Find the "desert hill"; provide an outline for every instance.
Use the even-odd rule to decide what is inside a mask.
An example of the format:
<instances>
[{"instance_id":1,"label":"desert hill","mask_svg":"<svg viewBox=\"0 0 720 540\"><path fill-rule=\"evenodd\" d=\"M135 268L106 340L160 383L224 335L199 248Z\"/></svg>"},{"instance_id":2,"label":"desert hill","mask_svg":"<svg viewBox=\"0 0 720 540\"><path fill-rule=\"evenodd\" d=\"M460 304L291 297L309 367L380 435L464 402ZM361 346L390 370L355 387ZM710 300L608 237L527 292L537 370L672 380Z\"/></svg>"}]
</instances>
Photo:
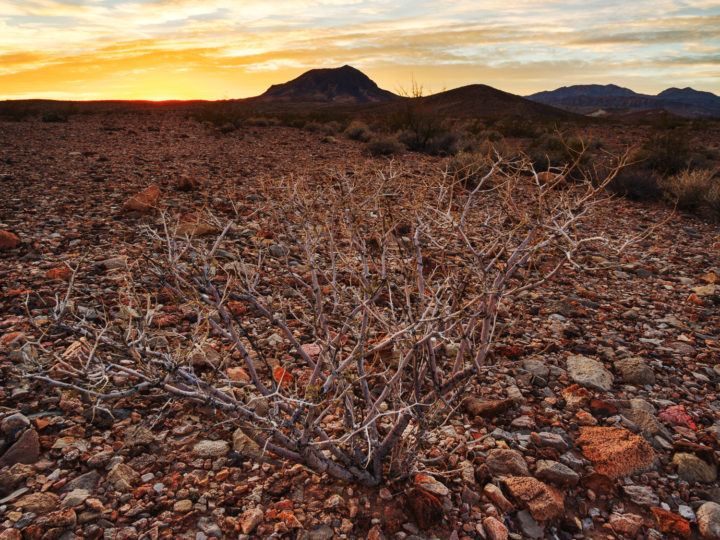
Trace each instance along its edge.
<instances>
[{"instance_id":1,"label":"desert hill","mask_svg":"<svg viewBox=\"0 0 720 540\"><path fill-rule=\"evenodd\" d=\"M708 92L703 92L688 88L670 88L656 95L637 93L629 89L610 84L611 85L575 85L537 93L526 97L531 100L581 114L589 114L601 109L610 112L635 113L646 110L663 109L675 115L686 117L720 117L720 97Z\"/></svg>"},{"instance_id":2,"label":"desert hill","mask_svg":"<svg viewBox=\"0 0 720 540\"><path fill-rule=\"evenodd\" d=\"M313 69L286 83L273 85L264 93L254 99L264 101L326 102L347 103L361 103L381 101L394 99L398 97L391 92L379 88L376 83L363 73L355 68L346 65L339 68L325 69Z\"/></svg>"}]
</instances>

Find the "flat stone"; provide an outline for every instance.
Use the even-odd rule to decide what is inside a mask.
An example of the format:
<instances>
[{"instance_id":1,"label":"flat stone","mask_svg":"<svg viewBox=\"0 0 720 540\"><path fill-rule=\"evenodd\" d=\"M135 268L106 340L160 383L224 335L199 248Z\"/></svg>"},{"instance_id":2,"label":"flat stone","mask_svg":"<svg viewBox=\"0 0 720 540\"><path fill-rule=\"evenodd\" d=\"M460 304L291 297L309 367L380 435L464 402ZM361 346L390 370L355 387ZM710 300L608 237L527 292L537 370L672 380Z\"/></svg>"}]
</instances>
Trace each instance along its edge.
<instances>
[{"instance_id":1,"label":"flat stone","mask_svg":"<svg viewBox=\"0 0 720 540\"><path fill-rule=\"evenodd\" d=\"M638 357L617 360L614 364L615 368L620 374L622 380L626 383L644 385L651 385L655 384L655 376L652 368L645 359Z\"/></svg>"},{"instance_id":2,"label":"flat stone","mask_svg":"<svg viewBox=\"0 0 720 540\"><path fill-rule=\"evenodd\" d=\"M542 378L547 381L549 376L550 370L546 363L541 361L541 360L530 358L523 360L522 364L524 369L536 377Z\"/></svg>"},{"instance_id":3,"label":"flat stone","mask_svg":"<svg viewBox=\"0 0 720 540\"><path fill-rule=\"evenodd\" d=\"M545 537L544 529L535 520L526 510L522 510L517 513L516 517L519 526L525 538L538 539Z\"/></svg>"},{"instance_id":4,"label":"flat stone","mask_svg":"<svg viewBox=\"0 0 720 540\"><path fill-rule=\"evenodd\" d=\"M204 440L206 441L201 441L196 444L193 449L193 453L202 458L213 458L226 456L230 450L230 445L227 441L221 440L216 441Z\"/></svg>"},{"instance_id":5,"label":"flat stone","mask_svg":"<svg viewBox=\"0 0 720 540\"><path fill-rule=\"evenodd\" d=\"M558 462L550 460L538 460L535 476L541 480L550 482L565 486L573 487L577 485L579 481L579 475L567 466Z\"/></svg>"},{"instance_id":6,"label":"flat stone","mask_svg":"<svg viewBox=\"0 0 720 540\"><path fill-rule=\"evenodd\" d=\"M414 478L414 485L428 492L441 497L447 496L449 494L449 490L446 486L430 475L422 474L416 474Z\"/></svg>"},{"instance_id":7,"label":"flat stone","mask_svg":"<svg viewBox=\"0 0 720 540\"><path fill-rule=\"evenodd\" d=\"M72 508L77 507L83 504L90 496L90 492L86 490L82 489L74 489L68 493L62 501L61 508Z\"/></svg>"},{"instance_id":8,"label":"flat stone","mask_svg":"<svg viewBox=\"0 0 720 540\"><path fill-rule=\"evenodd\" d=\"M650 507L659 505L660 501L658 497L649 486L631 485L625 485L623 488L624 493L630 498L632 502L640 506Z\"/></svg>"},{"instance_id":9,"label":"flat stone","mask_svg":"<svg viewBox=\"0 0 720 540\"><path fill-rule=\"evenodd\" d=\"M15 413L4 418L0 423L0 432L6 435L13 435L22 430L29 428L31 424L29 419L24 415L20 413Z\"/></svg>"},{"instance_id":10,"label":"flat stone","mask_svg":"<svg viewBox=\"0 0 720 540\"><path fill-rule=\"evenodd\" d=\"M614 379L613 375L598 361L579 355L574 355L567 358L567 365L568 375L577 383L586 387L598 390L607 391L611 389Z\"/></svg>"},{"instance_id":11,"label":"flat stone","mask_svg":"<svg viewBox=\"0 0 720 540\"><path fill-rule=\"evenodd\" d=\"M680 477L689 482L694 482L709 483L714 482L717 478L717 469L716 465L707 463L693 454L681 452L675 454L672 461L677 467L677 471Z\"/></svg>"},{"instance_id":12,"label":"flat stone","mask_svg":"<svg viewBox=\"0 0 720 540\"><path fill-rule=\"evenodd\" d=\"M24 512L31 512L37 514L44 514L57 509L59 501L59 497L53 493L47 492L36 492L24 496L13 505L18 508L22 508Z\"/></svg>"},{"instance_id":13,"label":"flat stone","mask_svg":"<svg viewBox=\"0 0 720 540\"><path fill-rule=\"evenodd\" d=\"M583 455L593 463L597 471L611 478L616 479L649 469L654 465L656 458L654 450L645 439L623 428L611 427L590 427L580 426L580 435L576 443L582 447Z\"/></svg>"},{"instance_id":14,"label":"flat stone","mask_svg":"<svg viewBox=\"0 0 720 540\"><path fill-rule=\"evenodd\" d=\"M70 481L63 487L63 491L71 491L77 489L86 490L90 492L94 491L101 477L100 473L96 471L91 471L79 476Z\"/></svg>"},{"instance_id":15,"label":"flat stone","mask_svg":"<svg viewBox=\"0 0 720 540\"><path fill-rule=\"evenodd\" d=\"M498 475L529 476L529 471L526 463L521 453L510 449L494 449L489 452L485 462L493 474Z\"/></svg>"},{"instance_id":16,"label":"flat stone","mask_svg":"<svg viewBox=\"0 0 720 540\"><path fill-rule=\"evenodd\" d=\"M18 463L27 464L32 464L38 461L40 452L39 439L37 432L31 429L24 431L14 444L7 450L0 460L0 468L14 465Z\"/></svg>"},{"instance_id":17,"label":"flat stone","mask_svg":"<svg viewBox=\"0 0 720 540\"><path fill-rule=\"evenodd\" d=\"M173 510L178 513L186 513L192 510L193 504L192 500L186 499L175 502L173 506Z\"/></svg>"}]
</instances>

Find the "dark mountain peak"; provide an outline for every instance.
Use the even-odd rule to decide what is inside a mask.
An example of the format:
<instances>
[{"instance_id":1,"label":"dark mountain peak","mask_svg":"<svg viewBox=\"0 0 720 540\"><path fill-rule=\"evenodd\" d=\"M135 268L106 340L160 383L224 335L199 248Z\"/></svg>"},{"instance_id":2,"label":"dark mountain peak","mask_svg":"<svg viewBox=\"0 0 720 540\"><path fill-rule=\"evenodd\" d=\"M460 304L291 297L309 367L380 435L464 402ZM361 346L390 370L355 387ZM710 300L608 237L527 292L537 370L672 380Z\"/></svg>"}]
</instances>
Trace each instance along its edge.
<instances>
[{"instance_id":1,"label":"dark mountain peak","mask_svg":"<svg viewBox=\"0 0 720 540\"><path fill-rule=\"evenodd\" d=\"M359 102L382 101L398 97L391 92L379 88L376 83L358 69L348 65L337 68L329 68L313 69L286 83L271 86L259 99L271 101L320 102Z\"/></svg>"},{"instance_id":2,"label":"dark mountain peak","mask_svg":"<svg viewBox=\"0 0 720 540\"><path fill-rule=\"evenodd\" d=\"M623 97L633 97L639 95L632 90L613 84L602 85L596 84L589 84L587 85L580 85L564 86L552 91L538 92L527 97L536 101L544 102L544 100L552 100L573 99L583 97L598 97L602 96Z\"/></svg>"}]
</instances>

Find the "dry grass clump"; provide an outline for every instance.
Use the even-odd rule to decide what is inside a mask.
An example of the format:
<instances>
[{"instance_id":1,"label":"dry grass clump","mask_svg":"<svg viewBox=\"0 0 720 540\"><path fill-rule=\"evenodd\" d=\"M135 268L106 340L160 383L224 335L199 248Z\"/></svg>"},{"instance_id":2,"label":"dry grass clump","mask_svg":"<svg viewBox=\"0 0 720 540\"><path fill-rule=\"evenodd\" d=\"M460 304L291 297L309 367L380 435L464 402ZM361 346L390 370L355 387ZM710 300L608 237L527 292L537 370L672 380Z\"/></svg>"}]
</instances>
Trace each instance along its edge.
<instances>
[{"instance_id":1,"label":"dry grass clump","mask_svg":"<svg viewBox=\"0 0 720 540\"><path fill-rule=\"evenodd\" d=\"M398 140L396 136L382 136L373 138L367 143L366 147L367 151L370 155L375 157L380 156L384 156L402 153L405 149L405 145Z\"/></svg>"},{"instance_id":2,"label":"dry grass clump","mask_svg":"<svg viewBox=\"0 0 720 540\"><path fill-rule=\"evenodd\" d=\"M720 217L720 180L717 176L717 171L705 169L689 170L689 169L664 179L660 185L669 198L677 203L679 209L691 211L708 211Z\"/></svg>"},{"instance_id":3,"label":"dry grass clump","mask_svg":"<svg viewBox=\"0 0 720 540\"><path fill-rule=\"evenodd\" d=\"M363 142L367 142L371 139L373 134L371 130L366 123L358 120L353 120L346 129L345 133L349 138L353 140L357 140Z\"/></svg>"}]
</instances>

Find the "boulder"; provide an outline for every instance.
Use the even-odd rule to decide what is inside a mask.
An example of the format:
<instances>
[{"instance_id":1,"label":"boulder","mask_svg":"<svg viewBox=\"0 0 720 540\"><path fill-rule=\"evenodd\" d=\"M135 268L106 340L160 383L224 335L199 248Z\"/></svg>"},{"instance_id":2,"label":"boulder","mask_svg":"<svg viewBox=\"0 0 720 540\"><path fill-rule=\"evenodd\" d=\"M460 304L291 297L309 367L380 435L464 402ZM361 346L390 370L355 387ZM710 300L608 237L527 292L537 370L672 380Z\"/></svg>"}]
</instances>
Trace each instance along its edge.
<instances>
[{"instance_id":1,"label":"boulder","mask_svg":"<svg viewBox=\"0 0 720 540\"><path fill-rule=\"evenodd\" d=\"M156 207L161 195L161 189L156 185L152 185L134 195L125 201L122 208L124 212L135 212L145 214L153 212Z\"/></svg>"},{"instance_id":2,"label":"boulder","mask_svg":"<svg viewBox=\"0 0 720 540\"><path fill-rule=\"evenodd\" d=\"M614 379L613 375L598 361L579 355L574 355L567 358L567 365L568 373L572 380L581 385L590 388L598 390L607 391L611 389Z\"/></svg>"},{"instance_id":3,"label":"boulder","mask_svg":"<svg viewBox=\"0 0 720 540\"><path fill-rule=\"evenodd\" d=\"M32 429L27 429L18 439L5 453L0 460L0 468L14 465L18 463L29 464L35 463L39 458L40 449L38 433Z\"/></svg>"},{"instance_id":4,"label":"boulder","mask_svg":"<svg viewBox=\"0 0 720 540\"><path fill-rule=\"evenodd\" d=\"M720 504L713 502L705 502L698 510L696 515L700 534L705 538L713 540L720 540Z\"/></svg>"},{"instance_id":5,"label":"boulder","mask_svg":"<svg viewBox=\"0 0 720 540\"><path fill-rule=\"evenodd\" d=\"M714 482L717 478L717 468L715 464L709 464L693 454L682 452L674 454L672 462L677 466L677 472L681 478L689 482L694 482L709 483Z\"/></svg>"},{"instance_id":6,"label":"boulder","mask_svg":"<svg viewBox=\"0 0 720 540\"><path fill-rule=\"evenodd\" d=\"M582 447L582 451L585 457L592 461L597 471L611 478L616 479L647 470L654 465L656 458L654 450L643 437L635 435L626 429L615 427L591 427L581 426L577 444Z\"/></svg>"},{"instance_id":7,"label":"boulder","mask_svg":"<svg viewBox=\"0 0 720 540\"><path fill-rule=\"evenodd\" d=\"M0 250L9 250L14 248L18 246L21 242L18 236L8 231L0 230Z\"/></svg>"},{"instance_id":8,"label":"boulder","mask_svg":"<svg viewBox=\"0 0 720 540\"><path fill-rule=\"evenodd\" d=\"M564 510L564 497L560 491L532 477L527 477L513 476L505 479L505 483L512 496L520 503L526 507L534 519L541 521L552 519L563 514Z\"/></svg>"}]
</instances>

